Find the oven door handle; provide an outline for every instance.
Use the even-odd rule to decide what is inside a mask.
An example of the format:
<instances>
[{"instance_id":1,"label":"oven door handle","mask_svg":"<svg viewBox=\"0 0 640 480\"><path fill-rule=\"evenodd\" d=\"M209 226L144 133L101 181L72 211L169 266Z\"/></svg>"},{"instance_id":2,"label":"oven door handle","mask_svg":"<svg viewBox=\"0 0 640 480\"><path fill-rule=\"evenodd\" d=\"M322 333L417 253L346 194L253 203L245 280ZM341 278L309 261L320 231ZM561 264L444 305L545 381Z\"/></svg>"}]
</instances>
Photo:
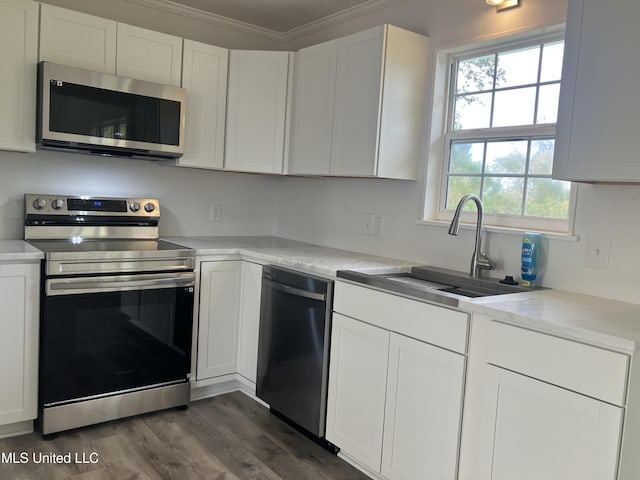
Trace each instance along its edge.
<instances>
[{"instance_id":1,"label":"oven door handle","mask_svg":"<svg viewBox=\"0 0 640 480\"><path fill-rule=\"evenodd\" d=\"M59 278L50 279L45 282L45 291L47 296L52 296L93 293L117 292L124 291L177 288L182 287L193 287L195 283L195 275L192 271L183 273L151 274L126 275L93 277Z\"/></svg>"}]
</instances>

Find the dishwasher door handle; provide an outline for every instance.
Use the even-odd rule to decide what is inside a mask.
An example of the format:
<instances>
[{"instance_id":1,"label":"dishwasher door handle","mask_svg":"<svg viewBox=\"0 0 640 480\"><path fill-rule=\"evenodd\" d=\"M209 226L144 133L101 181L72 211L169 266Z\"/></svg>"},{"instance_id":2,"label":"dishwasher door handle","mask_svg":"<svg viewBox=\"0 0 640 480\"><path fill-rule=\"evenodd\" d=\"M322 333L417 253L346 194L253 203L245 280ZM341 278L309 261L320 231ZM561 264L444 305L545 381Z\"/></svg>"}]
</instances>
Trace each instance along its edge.
<instances>
[{"instance_id":1,"label":"dishwasher door handle","mask_svg":"<svg viewBox=\"0 0 640 480\"><path fill-rule=\"evenodd\" d=\"M289 294L296 296L314 300L322 301L326 301L326 294L312 292L278 283L275 283L267 280L270 284L273 289Z\"/></svg>"}]
</instances>

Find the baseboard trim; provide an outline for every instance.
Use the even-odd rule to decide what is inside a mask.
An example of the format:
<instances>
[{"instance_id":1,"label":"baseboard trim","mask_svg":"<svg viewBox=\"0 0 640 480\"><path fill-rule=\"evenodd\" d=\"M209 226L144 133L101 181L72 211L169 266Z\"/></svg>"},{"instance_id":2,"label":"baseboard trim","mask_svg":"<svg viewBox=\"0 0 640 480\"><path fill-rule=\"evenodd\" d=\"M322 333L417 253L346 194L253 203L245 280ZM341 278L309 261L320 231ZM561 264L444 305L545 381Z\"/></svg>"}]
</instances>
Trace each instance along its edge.
<instances>
[{"instance_id":1,"label":"baseboard trim","mask_svg":"<svg viewBox=\"0 0 640 480\"><path fill-rule=\"evenodd\" d=\"M34 432L34 420L27 420L29 421L18 422L10 424L0 426L0 438L5 438L27 434Z\"/></svg>"},{"instance_id":2,"label":"baseboard trim","mask_svg":"<svg viewBox=\"0 0 640 480\"><path fill-rule=\"evenodd\" d=\"M366 475L375 480L384 480L382 476L379 473L375 472L368 467L358 462L357 460L350 456L341 449L337 456L357 469Z\"/></svg>"}]
</instances>

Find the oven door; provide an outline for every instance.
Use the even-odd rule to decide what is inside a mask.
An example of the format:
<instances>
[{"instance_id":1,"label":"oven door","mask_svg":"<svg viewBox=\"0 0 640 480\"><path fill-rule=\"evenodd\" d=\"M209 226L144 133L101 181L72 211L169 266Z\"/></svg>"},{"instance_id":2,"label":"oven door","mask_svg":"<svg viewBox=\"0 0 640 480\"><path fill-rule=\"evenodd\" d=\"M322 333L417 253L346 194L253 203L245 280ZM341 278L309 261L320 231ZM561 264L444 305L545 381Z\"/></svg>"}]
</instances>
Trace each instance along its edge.
<instances>
[{"instance_id":1,"label":"oven door","mask_svg":"<svg viewBox=\"0 0 640 480\"><path fill-rule=\"evenodd\" d=\"M46 280L41 323L41 375L40 403L45 407L139 389L188 381L190 369L194 292L194 272L92 277L58 278Z\"/></svg>"}]
</instances>

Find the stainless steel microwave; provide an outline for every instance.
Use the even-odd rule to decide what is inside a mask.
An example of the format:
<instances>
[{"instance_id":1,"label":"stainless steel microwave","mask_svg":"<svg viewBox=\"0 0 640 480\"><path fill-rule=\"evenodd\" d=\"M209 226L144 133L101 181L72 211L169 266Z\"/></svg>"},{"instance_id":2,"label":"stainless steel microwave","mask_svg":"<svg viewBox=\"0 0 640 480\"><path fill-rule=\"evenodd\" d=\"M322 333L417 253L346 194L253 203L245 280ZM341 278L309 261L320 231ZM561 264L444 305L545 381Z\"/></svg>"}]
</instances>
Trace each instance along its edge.
<instances>
[{"instance_id":1,"label":"stainless steel microwave","mask_svg":"<svg viewBox=\"0 0 640 480\"><path fill-rule=\"evenodd\" d=\"M184 135L186 92L182 88L126 78L59 65L48 62L40 62L38 69L38 107L36 141L39 147L70 150L107 155L148 158L174 158L182 156L184 149Z\"/></svg>"}]
</instances>

